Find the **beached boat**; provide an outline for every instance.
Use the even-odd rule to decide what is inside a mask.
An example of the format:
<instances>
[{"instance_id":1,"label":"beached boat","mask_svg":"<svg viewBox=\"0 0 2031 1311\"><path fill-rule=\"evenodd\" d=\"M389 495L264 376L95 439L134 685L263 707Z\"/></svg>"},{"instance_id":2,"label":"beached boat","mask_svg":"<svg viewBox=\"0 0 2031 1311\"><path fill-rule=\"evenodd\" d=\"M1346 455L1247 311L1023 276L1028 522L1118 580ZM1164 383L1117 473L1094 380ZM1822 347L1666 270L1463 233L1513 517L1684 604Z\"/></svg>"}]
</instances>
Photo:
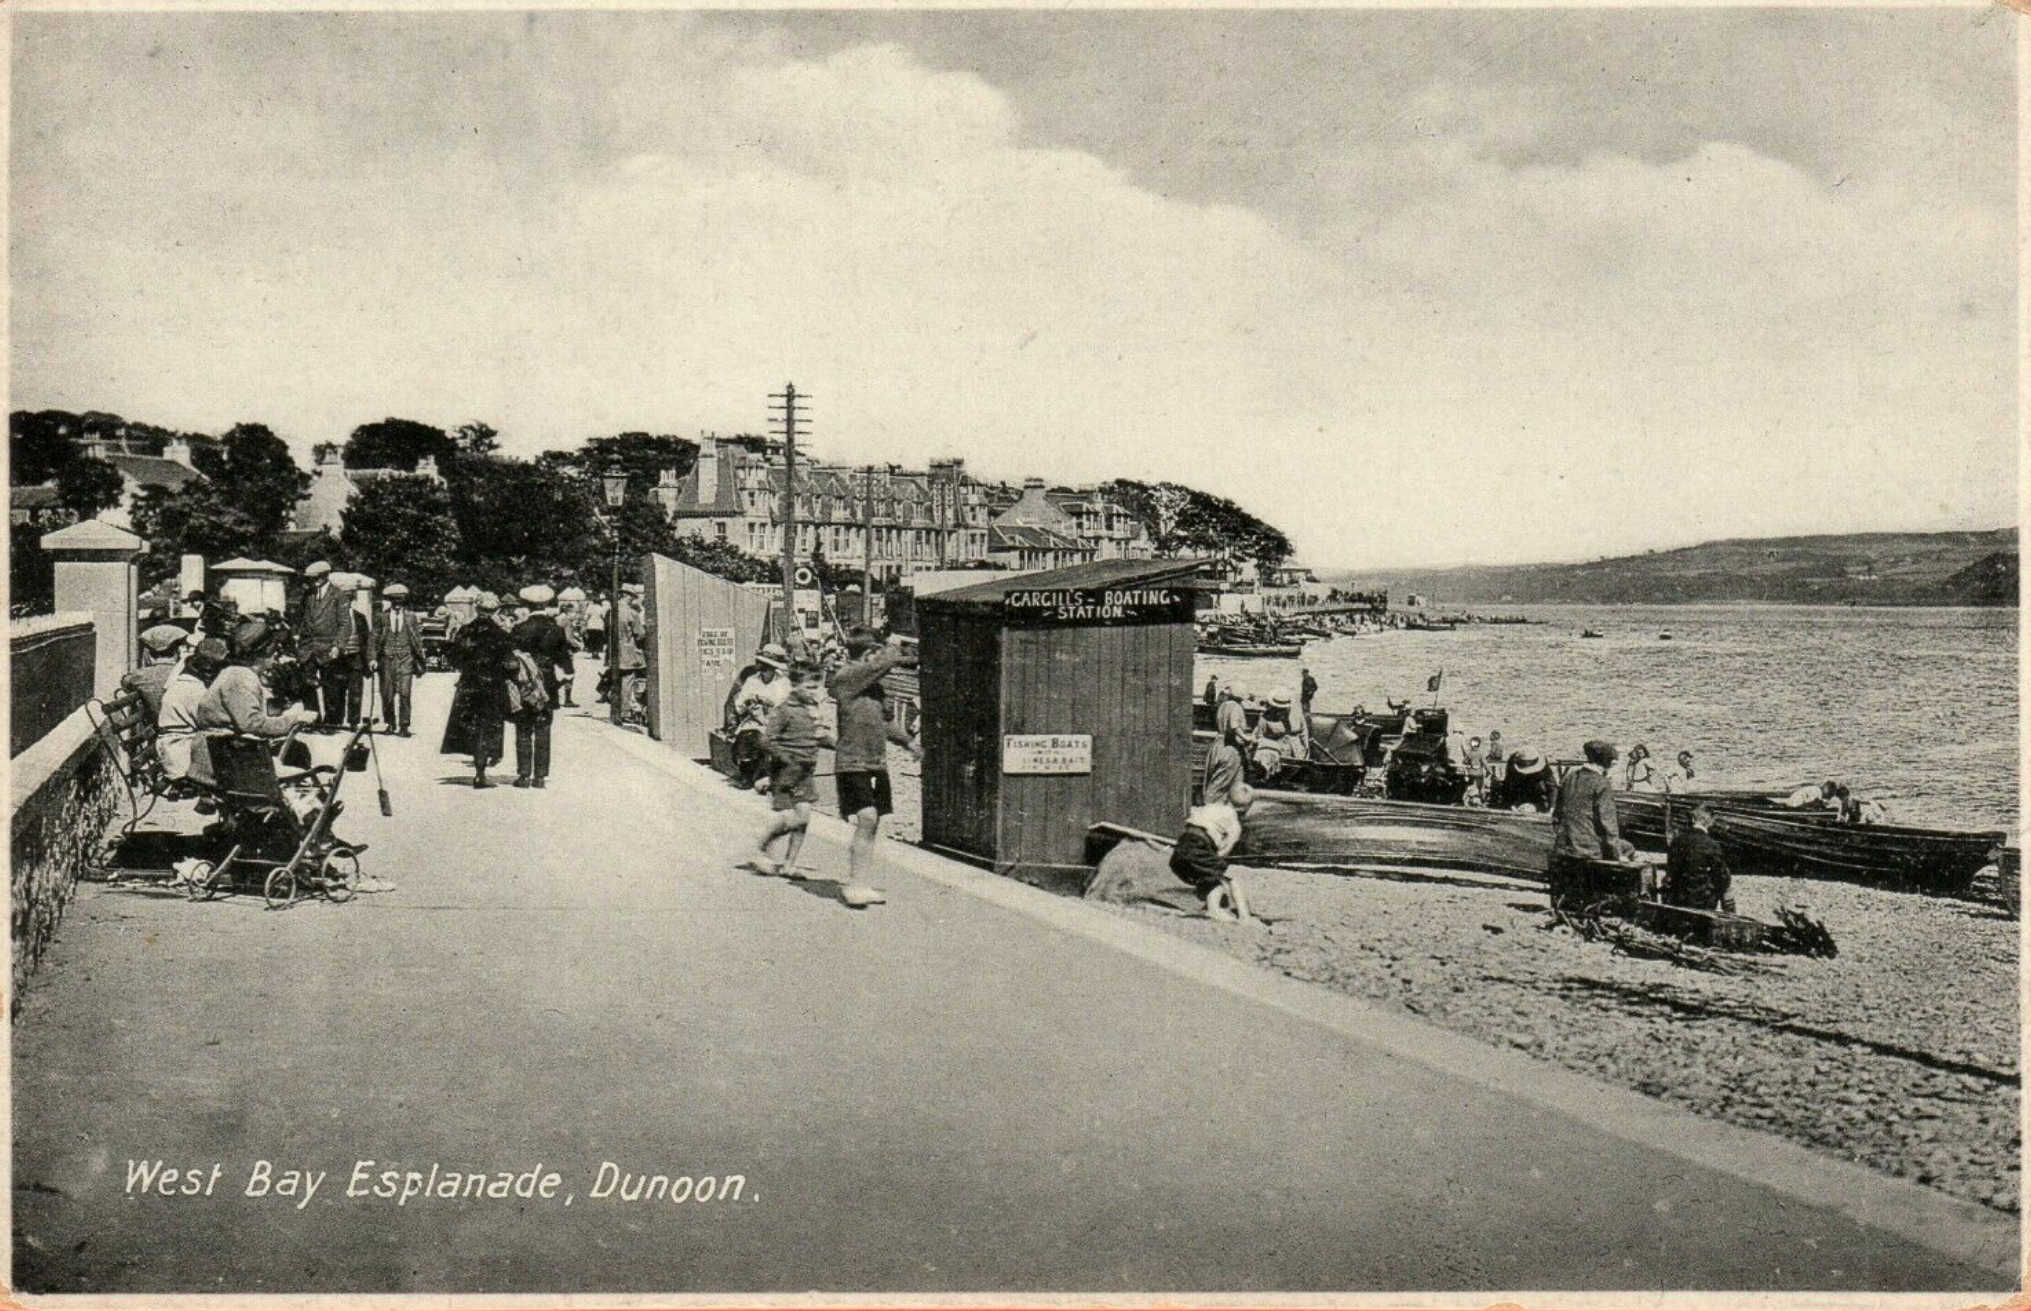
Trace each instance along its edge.
<instances>
[{"instance_id":1,"label":"beached boat","mask_svg":"<svg viewBox=\"0 0 2031 1311\"><path fill-rule=\"evenodd\" d=\"M1605 637L1604 633L1598 630L1589 628L1582 631L1580 637L1584 639L1601 639Z\"/></svg>"},{"instance_id":2,"label":"beached boat","mask_svg":"<svg viewBox=\"0 0 2031 1311\"><path fill-rule=\"evenodd\" d=\"M1549 817L1420 803L1289 794L1264 789L1252 810L1234 859L1254 865L1317 868L1390 866L1443 869L1496 874L1542 882L1546 876L1552 837Z\"/></svg>"},{"instance_id":3,"label":"beached boat","mask_svg":"<svg viewBox=\"0 0 2031 1311\"><path fill-rule=\"evenodd\" d=\"M1882 825L1830 823L1804 813L1730 810L1716 814L1715 834L1735 868L1747 872L1831 879L1938 894L1963 894L2008 836L2002 831L1966 832Z\"/></svg>"},{"instance_id":4,"label":"beached boat","mask_svg":"<svg viewBox=\"0 0 2031 1311\"><path fill-rule=\"evenodd\" d=\"M1209 642L1198 645L1198 654L1236 658L1293 658L1302 654L1302 644L1290 643L1240 643Z\"/></svg>"},{"instance_id":5,"label":"beached boat","mask_svg":"<svg viewBox=\"0 0 2031 1311\"><path fill-rule=\"evenodd\" d=\"M1779 798L1791 789L1706 789L1695 793L1675 794L1652 791L1619 791L1615 794L1621 835L1643 849L1664 851L1671 838L1688 826L1693 807L1704 803L1715 809L1717 822L1730 810L1777 811L1807 823L1832 823L1838 818L1834 811L1782 809ZM1670 814L1669 833L1666 826L1667 810Z\"/></svg>"}]
</instances>

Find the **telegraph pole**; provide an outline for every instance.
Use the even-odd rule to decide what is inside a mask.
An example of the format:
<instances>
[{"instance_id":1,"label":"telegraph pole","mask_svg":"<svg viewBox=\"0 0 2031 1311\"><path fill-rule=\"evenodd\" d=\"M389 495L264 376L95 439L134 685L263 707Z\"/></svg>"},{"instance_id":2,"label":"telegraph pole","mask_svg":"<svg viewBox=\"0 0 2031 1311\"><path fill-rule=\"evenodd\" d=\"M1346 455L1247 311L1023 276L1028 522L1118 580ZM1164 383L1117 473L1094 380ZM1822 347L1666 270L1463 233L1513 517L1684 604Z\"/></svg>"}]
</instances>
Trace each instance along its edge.
<instances>
[{"instance_id":1,"label":"telegraph pole","mask_svg":"<svg viewBox=\"0 0 2031 1311\"><path fill-rule=\"evenodd\" d=\"M873 591L873 566L875 535L874 490L874 469L872 465L864 466L863 518L865 530L865 543L863 580L862 625L874 627L872 599Z\"/></svg>"},{"instance_id":2,"label":"telegraph pole","mask_svg":"<svg viewBox=\"0 0 2031 1311\"><path fill-rule=\"evenodd\" d=\"M802 651L803 633L795 602L796 540L797 525L795 495L796 465L796 442L801 420L800 405L809 399L796 391L793 383L787 383L783 392L771 395L772 422L785 445L785 478L780 511L784 534L781 561L782 594L786 633L786 645L793 657Z\"/></svg>"}]
</instances>

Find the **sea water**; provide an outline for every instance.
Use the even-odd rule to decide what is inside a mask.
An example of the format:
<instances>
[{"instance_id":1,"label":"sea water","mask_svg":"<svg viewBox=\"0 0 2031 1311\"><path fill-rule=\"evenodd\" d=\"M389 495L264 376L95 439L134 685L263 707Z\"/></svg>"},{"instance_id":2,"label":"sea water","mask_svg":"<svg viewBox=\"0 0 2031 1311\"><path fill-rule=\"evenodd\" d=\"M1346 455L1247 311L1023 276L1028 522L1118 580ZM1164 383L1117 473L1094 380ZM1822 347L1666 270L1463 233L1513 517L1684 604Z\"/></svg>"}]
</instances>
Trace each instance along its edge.
<instances>
[{"instance_id":1,"label":"sea water","mask_svg":"<svg viewBox=\"0 0 2031 1311\"><path fill-rule=\"evenodd\" d=\"M1835 778L1887 803L1894 822L1953 828L2017 828L2018 756L2017 610L1755 606L1502 606L1483 609L1545 621L1529 625L1466 625L1445 633L1392 632L1309 642L1301 659L1199 658L1195 694L1212 673L1258 695L1296 694L1301 666L1320 682L1316 710L1382 709L1386 698L1432 704L1426 682L1443 671L1439 703L1450 709L1453 728L1482 738L1499 728L1509 749L1530 746L1555 759L1577 758L1587 738L1647 744L1660 774L1682 748L1694 751L1700 783L1720 787L1786 785Z\"/></svg>"}]
</instances>

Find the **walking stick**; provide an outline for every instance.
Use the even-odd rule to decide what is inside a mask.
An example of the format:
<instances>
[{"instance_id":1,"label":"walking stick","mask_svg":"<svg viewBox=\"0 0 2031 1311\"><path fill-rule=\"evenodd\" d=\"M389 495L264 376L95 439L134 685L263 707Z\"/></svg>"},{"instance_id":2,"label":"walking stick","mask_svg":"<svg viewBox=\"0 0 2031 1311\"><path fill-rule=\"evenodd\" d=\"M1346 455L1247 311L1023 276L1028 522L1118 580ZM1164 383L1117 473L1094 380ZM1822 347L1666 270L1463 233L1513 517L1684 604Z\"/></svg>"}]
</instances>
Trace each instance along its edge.
<instances>
[{"instance_id":1,"label":"walking stick","mask_svg":"<svg viewBox=\"0 0 2031 1311\"><path fill-rule=\"evenodd\" d=\"M377 789L377 796L380 812L385 817L393 817L392 801L383 780L378 759L377 737L370 725L366 731L371 759L376 777Z\"/></svg>"}]
</instances>

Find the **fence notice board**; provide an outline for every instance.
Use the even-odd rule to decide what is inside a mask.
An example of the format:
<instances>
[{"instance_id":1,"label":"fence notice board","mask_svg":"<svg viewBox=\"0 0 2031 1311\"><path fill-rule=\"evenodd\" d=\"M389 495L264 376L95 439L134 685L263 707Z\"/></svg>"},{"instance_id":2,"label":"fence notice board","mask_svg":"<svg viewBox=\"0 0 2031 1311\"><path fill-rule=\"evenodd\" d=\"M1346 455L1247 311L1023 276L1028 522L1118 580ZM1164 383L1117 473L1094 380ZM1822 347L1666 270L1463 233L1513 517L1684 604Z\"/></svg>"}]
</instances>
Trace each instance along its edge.
<instances>
[{"instance_id":1,"label":"fence notice board","mask_svg":"<svg viewBox=\"0 0 2031 1311\"><path fill-rule=\"evenodd\" d=\"M769 603L766 595L668 558L647 556L648 700L650 734L694 759L709 757L709 733L721 727L725 702L737 675L764 642Z\"/></svg>"},{"instance_id":2,"label":"fence notice board","mask_svg":"<svg viewBox=\"0 0 2031 1311\"><path fill-rule=\"evenodd\" d=\"M923 830L925 842L1034 883L1063 888L1084 885L1087 829L1098 821L1174 834L1182 825L1190 792L1192 679L1195 650L1192 592L1181 584L1198 570L1192 561L1110 561L1022 575L917 598L923 714Z\"/></svg>"}]
</instances>

